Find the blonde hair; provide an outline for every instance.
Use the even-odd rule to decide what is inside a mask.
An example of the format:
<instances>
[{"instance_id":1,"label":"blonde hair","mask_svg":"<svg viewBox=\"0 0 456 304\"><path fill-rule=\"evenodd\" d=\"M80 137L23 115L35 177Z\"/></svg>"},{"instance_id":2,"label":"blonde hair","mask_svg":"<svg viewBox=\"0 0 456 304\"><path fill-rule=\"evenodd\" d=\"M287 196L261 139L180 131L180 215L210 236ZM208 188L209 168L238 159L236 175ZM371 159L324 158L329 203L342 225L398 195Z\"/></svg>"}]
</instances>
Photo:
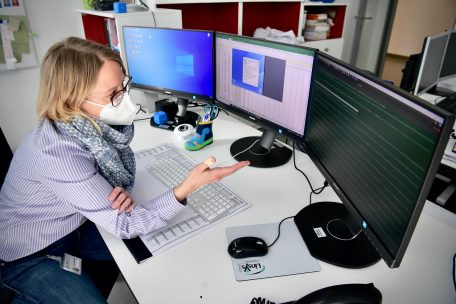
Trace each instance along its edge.
<instances>
[{"instance_id":1,"label":"blonde hair","mask_svg":"<svg viewBox=\"0 0 456 304\"><path fill-rule=\"evenodd\" d=\"M46 118L56 121L69 121L76 116L82 116L87 117L91 120L83 111L81 107L86 97L91 89L95 84L100 70L104 62L108 60L112 60L120 64L125 74L125 69L119 55L110 49L100 44L90 41L75 37L69 37L63 41L55 44L49 49L44 58L42 63L40 75L40 83L38 99L38 115L40 119Z\"/></svg>"}]
</instances>

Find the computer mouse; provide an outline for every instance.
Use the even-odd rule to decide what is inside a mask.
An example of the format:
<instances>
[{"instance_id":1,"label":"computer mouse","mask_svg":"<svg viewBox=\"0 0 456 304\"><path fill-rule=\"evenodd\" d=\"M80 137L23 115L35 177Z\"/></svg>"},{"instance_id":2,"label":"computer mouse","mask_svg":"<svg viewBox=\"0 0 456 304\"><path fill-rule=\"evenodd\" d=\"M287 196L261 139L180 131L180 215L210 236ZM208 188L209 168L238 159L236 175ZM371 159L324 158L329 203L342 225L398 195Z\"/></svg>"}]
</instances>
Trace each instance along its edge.
<instances>
[{"instance_id":1,"label":"computer mouse","mask_svg":"<svg viewBox=\"0 0 456 304\"><path fill-rule=\"evenodd\" d=\"M371 283L367 284L347 284L330 286L313 292L294 302L294 304L346 304L350 303L367 304L381 303L382 299L382 293Z\"/></svg>"},{"instance_id":2,"label":"computer mouse","mask_svg":"<svg viewBox=\"0 0 456 304\"><path fill-rule=\"evenodd\" d=\"M242 237L235 239L229 244L228 248L228 252L230 256L236 259L240 259L245 258L262 256L266 255L268 251L268 247L265 241L260 238L256 237Z\"/></svg>"}]
</instances>

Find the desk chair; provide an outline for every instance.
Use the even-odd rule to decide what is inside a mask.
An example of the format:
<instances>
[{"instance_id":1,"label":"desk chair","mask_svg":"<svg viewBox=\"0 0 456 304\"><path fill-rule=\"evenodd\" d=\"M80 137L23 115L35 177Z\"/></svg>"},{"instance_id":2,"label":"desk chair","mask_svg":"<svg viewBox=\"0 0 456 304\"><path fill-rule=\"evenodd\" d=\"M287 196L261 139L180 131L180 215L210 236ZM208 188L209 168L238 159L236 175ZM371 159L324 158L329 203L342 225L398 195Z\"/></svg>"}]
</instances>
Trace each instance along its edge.
<instances>
[{"instance_id":1,"label":"desk chair","mask_svg":"<svg viewBox=\"0 0 456 304\"><path fill-rule=\"evenodd\" d=\"M8 171L11 160L12 160L13 154L7 141L0 127L0 156L1 154L0 161L0 189L4 181L6 175ZM0 304L4 304L9 303L13 300L15 293L9 289L4 287L0 287Z\"/></svg>"},{"instance_id":2,"label":"desk chair","mask_svg":"<svg viewBox=\"0 0 456 304\"><path fill-rule=\"evenodd\" d=\"M107 261L85 261L85 268L89 273L92 278L105 297L107 299L117 277L120 272L115 262ZM9 168L13 155L10 147L0 127L0 189L3 183ZM15 295L13 291L5 287L0 287L0 304L4 304L11 303Z\"/></svg>"},{"instance_id":3,"label":"desk chair","mask_svg":"<svg viewBox=\"0 0 456 304\"><path fill-rule=\"evenodd\" d=\"M401 79L400 88L410 92L414 89L415 83L418 76L418 74L421 62L421 54L413 54L411 55L410 55L402 72L403 74Z\"/></svg>"},{"instance_id":4,"label":"desk chair","mask_svg":"<svg viewBox=\"0 0 456 304\"><path fill-rule=\"evenodd\" d=\"M0 151L1 156L0 163L0 185L3 185L4 179L9 168L9 166L13 156L13 154L7 141L0 127Z\"/></svg>"}]
</instances>

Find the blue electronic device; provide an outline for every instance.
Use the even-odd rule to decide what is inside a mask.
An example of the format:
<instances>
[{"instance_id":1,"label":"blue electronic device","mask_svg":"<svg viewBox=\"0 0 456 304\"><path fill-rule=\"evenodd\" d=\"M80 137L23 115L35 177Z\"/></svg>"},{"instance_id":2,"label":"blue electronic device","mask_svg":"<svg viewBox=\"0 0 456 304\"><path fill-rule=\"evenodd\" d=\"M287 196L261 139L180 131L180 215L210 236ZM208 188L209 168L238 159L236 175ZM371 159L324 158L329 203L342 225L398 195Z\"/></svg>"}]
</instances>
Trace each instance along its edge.
<instances>
[{"instance_id":1,"label":"blue electronic device","mask_svg":"<svg viewBox=\"0 0 456 304\"><path fill-rule=\"evenodd\" d=\"M113 6L115 14L116 13L126 13L127 11L127 7L125 2L114 2Z\"/></svg>"},{"instance_id":2,"label":"blue electronic device","mask_svg":"<svg viewBox=\"0 0 456 304\"><path fill-rule=\"evenodd\" d=\"M165 111L159 111L154 114L153 119L155 123L155 124L160 125L164 124L168 121L168 117Z\"/></svg>"}]
</instances>

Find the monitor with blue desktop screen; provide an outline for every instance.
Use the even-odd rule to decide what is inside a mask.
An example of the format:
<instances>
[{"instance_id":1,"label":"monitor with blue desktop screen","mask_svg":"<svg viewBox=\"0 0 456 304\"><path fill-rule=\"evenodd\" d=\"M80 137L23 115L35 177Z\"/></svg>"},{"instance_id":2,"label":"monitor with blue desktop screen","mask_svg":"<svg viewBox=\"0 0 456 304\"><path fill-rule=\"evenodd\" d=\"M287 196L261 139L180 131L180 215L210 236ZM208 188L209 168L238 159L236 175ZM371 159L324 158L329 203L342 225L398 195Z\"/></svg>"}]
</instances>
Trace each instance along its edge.
<instances>
[{"instance_id":1,"label":"monitor with blue desktop screen","mask_svg":"<svg viewBox=\"0 0 456 304\"><path fill-rule=\"evenodd\" d=\"M148 27L128 26L123 26L124 48L127 69L130 76L132 76L131 86L138 89L155 92L178 98L184 104L190 100L212 101L214 97L214 39L212 31L203 31Z\"/></svg>"},{"instance_id":2,"label":"monitor with blue desktop screen","mask_svg":"<svg viewBox=\"0 0 456 304\"><path fill-rule=\"evenodd\" d=\"M381 256L390 267L399 267L425 202L454 123L454 118L448 113L388 84L366 74L332 57L318 53L316 61L312 93L309 104L306 132L304 140L310 156L344 204L325 202L314 203L306 207L295 217L295 221L311 253L322 260L341 266L358 268L374 264Z\"/></svg>"},{"instance_id":3,"label":"monitor with blue desktop screen","mask_svg":"<svg viewBox=\"0 0 456 304\"><path fill-rule=\"evenodd\" d=\"M291 156L291 151L284 146L273 142L276 134L282 134L295 139L301 139L304 135L306 120L308 99L310 94L312 72L315 50L298 46L221 33L216 32L216 102L222 107L244 118L260 125L265 129L262 137L250 137L242 138L234 143L231 147L231 154L238 159L249 159L252 166L263 167L269 167L281 165L287 162Z\"/></svg>"}]
</instances>

